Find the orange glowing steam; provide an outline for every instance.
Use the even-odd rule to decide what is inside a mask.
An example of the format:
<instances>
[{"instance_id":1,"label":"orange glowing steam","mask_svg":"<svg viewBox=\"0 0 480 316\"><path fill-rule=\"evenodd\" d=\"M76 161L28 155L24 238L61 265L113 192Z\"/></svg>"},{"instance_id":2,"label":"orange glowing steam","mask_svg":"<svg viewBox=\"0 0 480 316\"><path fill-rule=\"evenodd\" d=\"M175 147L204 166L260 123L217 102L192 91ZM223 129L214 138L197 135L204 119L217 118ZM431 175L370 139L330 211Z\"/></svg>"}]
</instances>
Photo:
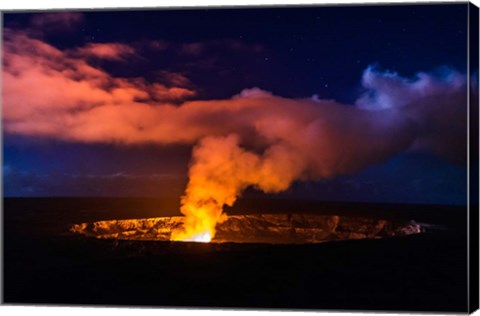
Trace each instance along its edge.
<instances>
[{"instance_id":1,"label":"orange glowing steam","mask_svg":"<svg viewBox=\"0 0 480 316\"><path fill-rule=\"evenodd\" d=\"M190 168L190 179L185 194L182 198L181 203L181 211L185 216L183 230L177 230L172 232L171 240L178 241L210 242L215 235L215 227L217 223L222 221L226 216L222 213L227 194L221 184L204 172L200 164L197 163ZM235 197L229 205L233 204Z\"/></svg>"},{"instance_id":2,"label":"orange glowing steam","mask_svg":"<svg viewBox=\"0 0 480 316\"><path fill-rule=\"evenodd\" d=\"M290 185L301 174L301 163L294 163L295 153L278 150L267 149L262 156L239 147L239 137L233 134L226 137L205 137L194 150L192 164L189 171L189 182L181 202L181 212L185 215L183 228L172 231L171 240L178 241L209 241L215 237L215 226L228 218L222 212L225 205L232 206L237 199L247 187L253 186L267 192L278 192L287 189Z\"/></svg>"},{"instance_id":3,"label":"orange glowing steam","mask_svg":"<svg viewBox=\"0 0 480 316\"><path fill-rule=\"evenodd\" d=\"M222 214L222 210L221 206L215 205L212 202L210 205L198 206L196 205L200 203L191 203L185 202L185 196L182 200L183 205L181 211L185 216L183 228L184 229L172 231L171 240L176 241L208 242L210 242L215 234L215 229L216 223L220 221L221 216L217 216L217 214Z\"/></svg>"}]
</instances>

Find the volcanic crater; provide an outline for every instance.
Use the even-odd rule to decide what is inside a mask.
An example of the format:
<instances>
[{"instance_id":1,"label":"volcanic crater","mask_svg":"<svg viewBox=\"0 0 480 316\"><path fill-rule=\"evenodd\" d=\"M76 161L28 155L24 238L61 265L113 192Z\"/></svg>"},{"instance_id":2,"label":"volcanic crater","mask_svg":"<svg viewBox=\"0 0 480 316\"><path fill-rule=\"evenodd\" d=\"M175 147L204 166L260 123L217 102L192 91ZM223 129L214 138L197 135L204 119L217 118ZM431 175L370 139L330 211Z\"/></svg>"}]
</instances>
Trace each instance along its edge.
<instances>
[{"instance_id":1,"label":"volcanic crater","mask_svg":"<svg viewBox=\"0 0 480 316\"><path fill-rule=\"evenodd\" d=\"M332 241L358 239L375 239L416 234L424 232L426 228L412 220L408 221L389 220L364 217L358 217L330 215L297 214L268 214L246 215L228 215L225 220L217 224L215 236L210 241L214 243L256 243L279 244L295 244L318 243ZM173 216L171 217L163 217L99 221L82 223L71 226L70 231L76 234L101 239L152 241L170 241L172 232L183 228L184 216Z\"/></svg>"}]
</instances>

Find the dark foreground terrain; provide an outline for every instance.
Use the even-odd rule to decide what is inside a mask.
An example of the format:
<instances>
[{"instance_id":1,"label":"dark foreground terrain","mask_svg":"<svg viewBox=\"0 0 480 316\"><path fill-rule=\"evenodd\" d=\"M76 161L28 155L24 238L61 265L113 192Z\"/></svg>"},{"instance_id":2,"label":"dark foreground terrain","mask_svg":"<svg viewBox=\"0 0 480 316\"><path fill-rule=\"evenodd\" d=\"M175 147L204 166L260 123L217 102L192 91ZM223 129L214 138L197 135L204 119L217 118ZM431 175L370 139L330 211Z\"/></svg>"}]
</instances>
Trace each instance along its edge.
<instances>
[{"instance_id":1,"label":"dark foreground terrain","mask_svg":"<svg viewBox=\"0 0 480 316\"><path fill-rule=\"evenodd\" d=\"M168 306L353 310L454 311L467 312L467 280L466 209L461 207L416 206L349 204L289 201L285 200L242 200L233 208L228 210L228 214L294 212L407 220L438 225L427 233L383 239L367 240L353 240L301 245L171 243L167 242L98 240L68 233L71 224L89 221L178 215L178 201L162 199L50 199L5 199L3 217L4 302L14 304L69 304Z\"/></svg>"}]
</instances>

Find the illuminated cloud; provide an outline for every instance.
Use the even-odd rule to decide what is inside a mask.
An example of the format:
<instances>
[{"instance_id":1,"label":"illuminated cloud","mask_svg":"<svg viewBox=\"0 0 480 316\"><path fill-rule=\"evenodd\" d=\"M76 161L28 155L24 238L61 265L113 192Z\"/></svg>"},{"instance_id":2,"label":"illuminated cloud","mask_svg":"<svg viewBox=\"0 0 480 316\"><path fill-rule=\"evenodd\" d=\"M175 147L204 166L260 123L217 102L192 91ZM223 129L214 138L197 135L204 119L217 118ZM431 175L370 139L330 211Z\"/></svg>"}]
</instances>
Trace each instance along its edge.
<instances>
[{"instance_id":1,"label":"illuminated cloud","mask_svg":"<svg viewBox=\"0 0 480 316\"><path fill-rule=\"evenodd\" d=\"M121 61L125 61L127 57L135 55L135 51L133 47L124 44L114 43L90 43L85 46L74 50L73 54L79 57L92 57L101 59Z\"/></svg>"},{"instance_id":2,"label":"illuminated cloud","mask_svg":"<svg viewBox=\"0 0 480 316\"><path fill-rule=\"evenodd\" d=\"M387 71L381 71L373 66L369 66L364 72L362 78L362 85L369 91L356 101L358 107L372 110L390 108L397 108L405 106L418 101L419 99L437 95L448 95L457 94L459 90L465 93L466 77L452 69L446 67L439 69L437 75L421 72L417 73L412 79L402 77L395 72Z\"/></svg>"},{"instance_id":3,"label":"illuminated cloud","mask_svg":"<svg viewBox=\"0 0 480 316\"><path fill-rule=\"evenodd\" d=\"M159 80L162 80L171 85L176 86L187 86L191 85L190 79L185 76L185 75L180 73L162 70L163 71L158 72L159 76L158 77Z\"/></svg>"},{"instance_id":4,"label":"illuminated cloud","mask_svg":"<svg viewBox=\"0 0 480 316\"><path fill-rule=\"evenodd\" d=\"M254 87L254 88L242 90L239 94L234 96L233 98L268 98L273 97L273 94L271 92L265 91L256 87Z\"/></svg>"},{"instance_id":5,"label":"illuminated cloud","mask_svg":"<svg viewBox=\"0 0 480 316\"><path fill-rule=\"evenodd\" d=\"M381 72L371 67L364 72L362 82L367 91L352 107L321 99L286 99L257 88L246 89L230 99L223 100L185 101L195 95L195 91L184 86L190 82L185 75L167 71L159 72L162 82L150 83L141 78L117 78L68 51L62 51L38 39L31 38L26 34L6 29L5 33L3 83L4 100L3 115L5 132L42 137L53 137L71 141L121 143L195 144L206 136L224 137L233 134L238 135L240 143L246 146L259 146L264 149L273 144L287 145L309 160L308 167L316 166L314 174L325 176L354 171L364 165L377 163L402 150L411 149L430 150L460 162L462 150L467 145L458 141L465 132L465 76L450 70L445 70L440 77L420 72L415 79L406 79L390 72ZM89 45L77 49L78 52L92 51L92 47L102 47L111 58L121 55L120 51L133 52L120 44L106 44L102 46Z\"/></svg>"},{"instance_id":6,"label":"illuminated cloud","mask_svg":"<svg viewBox=\"0 0 480 316\"><path fill-rule=\"evenodd\" d=\"M157 102L179 101L196 93L192 90L180 86L149 83L141 78L116 78L99 68L92 66L82 57L69 51L62 51L38 39L32 38L24 33L5 29L4 34L3 105L3 120L7 124L6 131L27 134L32 133L38 136L46 135L51 137L61 130L77 125L80 118L90 111L100 108L116 107L117 110L137 104L140 109L147 104L153 105ZM110 47L124 47L119 44Z\"/></svg>"}]
</instances>

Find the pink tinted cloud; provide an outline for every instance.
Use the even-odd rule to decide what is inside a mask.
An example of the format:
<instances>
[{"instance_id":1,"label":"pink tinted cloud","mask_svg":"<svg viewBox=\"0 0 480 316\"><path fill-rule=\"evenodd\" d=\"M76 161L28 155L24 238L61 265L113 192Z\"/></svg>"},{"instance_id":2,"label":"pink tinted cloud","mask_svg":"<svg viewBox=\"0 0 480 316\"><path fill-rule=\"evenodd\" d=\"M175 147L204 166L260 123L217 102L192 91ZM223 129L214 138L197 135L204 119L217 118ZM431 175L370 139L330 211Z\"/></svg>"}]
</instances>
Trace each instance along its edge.
<instances>
[{"instance_id":1,"label":"pink tinted cloud","mask_svg":"<svg viewBox=\"0 0 480 316\"><path fill-rule=\"evenodd\" d=\"M85 46L77 49L72 52L80 57L85 57L87 58L92 57L101 59L121 61L125 59L130 56L135 56L135 49L132 47L124 44L116 43L90 43Z\"/></svg>"},{"instance_id":2,"label":"pink tinted cloud","mask_svg":"<svg viewBox=\"0 0 480 316\"><path fill-rule=\"evenodd\" d=\"M426 74L418 80L407 80L395 74L367 70L364 76L364 86L372 92L360 98L355 107L319 99L286 99L257 88L247 89L230 99L222 100L185 101L196 93L182 84L183 77L165 72L165 81L150 83L141 78L116 78L79 57L59 50L44 42L7 30L4 46L3 93L3 118L5 132L41 137L51 137L71 141L119 143L195 144L205 137L225 137L235 135L239 145L265 152L265 168L277 168L273 161L297 165L289 173L293 178L324 177L353 172L367 165L378 163L403 150L421 148L448 156L464 144L452 141L464 131L463 118L465 84L461 75L450 75L452 79L439 83L435 76Z\"/></svg>"},{"instance_id":3,"label":"pink tinted cloud","mask_svg":"<svg viewBox=\"0 0 480 316\"><path fill-rule=\"evenodd\" d=\"M84 18L82 13L76 12L55 12L53 13L38 13L34 15L31 21L31 25L39 31L59 31L70 30L74 28L83 22Z\"/></svg>"},{"instance_id":4,"label":"pink tinted cloud","mask_svg":"<svg viewBox=\"0 0 480 316\"><path fill-rule=\"evenodd\" d=\"M161 84L156 83L152 85L152 94L156 100L168 100L173 101L186 99L195 95L194 91L186 88L178 87L168 87Z\"/></svg>"},{"instance_id":5,"label":"pink tinted cloud","mask_svg":"<svg viewBox=\"0 0 480 316\"><path fill-rule=\"evenodd\" d=\"M161 70L163 71L158 72L160 81L161 80L163 80L167 83L174 86L187 86L191 85L191 83L188 77L181 73Z\"/></svg>"},{"instance_id":6,"label":"pink tinted cloud","mask_svg":"<svg viewBox=\"0 0 480 316\"><path fill-rule=\"evenodd\" d=\"M197 56L203 53L206 49L207 48L205 43L197 42L192 42L194 43L190 43L182 44L180 47L180 52L183 54L188 55Z\"/></svg>"},{"instance_id":7,"label":"pink tinted cloud","mask_svg":"<svg viewBox=\"0 0 480 316\"><path fill-rule=\"evenodd\" d=\"M43 135L54 135L77 120L76 114L99 107L116 106L134 106L140 100L152 106L159 102L168 102L193 95L194 91L186 88L173 86L161 86L147 82L141 78L119 78L113 77L101 69L92 66L81 56L67 52L61 51L45 42L37 39L31 38L24 33L5 30L4 34L3 77L3 120L8 125L5 130L19 133Z\"/></svg>"}]
</instances>

